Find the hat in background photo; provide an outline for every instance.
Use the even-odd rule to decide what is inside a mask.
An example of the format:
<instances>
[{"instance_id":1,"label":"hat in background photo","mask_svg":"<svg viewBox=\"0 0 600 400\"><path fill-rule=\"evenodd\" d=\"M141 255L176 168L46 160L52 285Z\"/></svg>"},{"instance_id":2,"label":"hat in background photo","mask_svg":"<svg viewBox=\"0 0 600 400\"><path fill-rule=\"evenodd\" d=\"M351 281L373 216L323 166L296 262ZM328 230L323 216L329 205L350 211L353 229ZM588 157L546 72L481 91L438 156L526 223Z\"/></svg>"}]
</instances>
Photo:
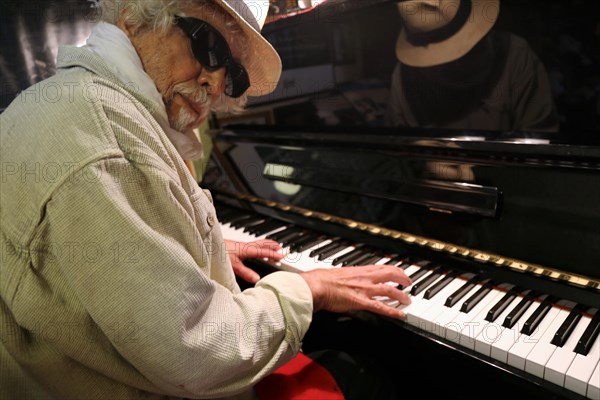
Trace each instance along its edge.
<instances>
[{"instance_id":1,"label":"hat in background photo","mask_svg":"<svg viewBox=\"0 0 600 400\"><path fill-rule=\"evenodd\" d=\"M399 61L407 65L417 67L428 67L447 63L459 59L470 51L491 29L497 20L499 12L499 0L399 0L398 9L402 19L402 28L396 44L396 54Z\"/></svg>"},{"instance_id":2,"label":"hat in background photo","mask_svg":"<svg viewBox=\"0 0 600 400\"><path fill-rule=\"evenodd\" d=\"M244 64L249 76L250 86L246 93L248 96L259 96L268 94L274 90L280 78L282 69L282 62L277 52L267 40L260 33L266 19L269 7L269 1L245 0L216 0L216 3L220 5L224 10L234 18L245 34L248 41L249 55L249 62Z\"/></svg>"}]
</instances>

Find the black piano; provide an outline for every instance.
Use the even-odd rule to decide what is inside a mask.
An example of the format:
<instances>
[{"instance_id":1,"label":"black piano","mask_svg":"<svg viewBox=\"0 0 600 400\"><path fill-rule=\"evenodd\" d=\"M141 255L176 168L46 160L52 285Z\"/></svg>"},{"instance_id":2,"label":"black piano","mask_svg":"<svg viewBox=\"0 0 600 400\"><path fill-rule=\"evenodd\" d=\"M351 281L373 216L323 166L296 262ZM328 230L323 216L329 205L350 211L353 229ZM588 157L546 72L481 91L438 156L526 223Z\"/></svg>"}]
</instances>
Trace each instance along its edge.
<instances>
[{"instance_id":1,"label":"black piano","mask_svg":"<svg viewBox=\"0 0 600 400\"><path fill-rule=\"evenodd\" d=\"M600 153L599 147L560 143L536 134L483 137L477 140L416 131L399 135L393 129L327 129L310 131L272 126L232 126L217 133L215 148L202 185L212 191L225 238L245 241L266 237L281 242L287 255L281 263L267 266L263 274L277 269L300 271L316 268L351 268L355 265L386 263L404 268L414 281L408 289L413 299L404 322L361 314L354 315L357 331L330 338L335 326L313 333L315 345L344 346L366 352L428 397L433 393L451 398L480 398L504 393L515 398L598 398L600 347Z\"/></svg>"},{"instance_id":2,"label":"black piano","mask_svg":"<svg viewBox=\"0 0 600 400\"><path fill-rule=\"evenodd\" d=\"M466 399L497 398L534 399L600 399L600 120L591 96L598 56L578 50L590 47L590 23L597 2L585 1L576 3L502 0L500 27L525 36L546 62L553 82L564 85L553 87L561 122L560 132L449 130L392 127L338 107L339 94L354 93L341 81L360 69L363 77L389 78L395 62L393 51L382 57L379 48L392 49L398 32L396 2L383 0L355 1L329 0L314 10L268 24L263 31L282 55L285 76L273 95L250 103L250 118L223 120L214 126L213 150L200 183L213 194L224 237L244 241L268 238L281 242L287 257L275 265L258 259L251 264L263 275L280 269L295 272L319 268L352 268L357 265L390 264L404 269L414 284L405 289L413 298L405 320L392 320L367 313L344 315L318 312L304 342L305 351L333 348L360 355L396 383L403 399L408 388L423 398ZM307 88L307 77L319 86L296 94L293 85ZM368 86L374 104L378 87ZM327 38L332 38L334 49L326 47ZM351 50L358 41L363 47L358 51Z\"/></svg>"}]
</instances>

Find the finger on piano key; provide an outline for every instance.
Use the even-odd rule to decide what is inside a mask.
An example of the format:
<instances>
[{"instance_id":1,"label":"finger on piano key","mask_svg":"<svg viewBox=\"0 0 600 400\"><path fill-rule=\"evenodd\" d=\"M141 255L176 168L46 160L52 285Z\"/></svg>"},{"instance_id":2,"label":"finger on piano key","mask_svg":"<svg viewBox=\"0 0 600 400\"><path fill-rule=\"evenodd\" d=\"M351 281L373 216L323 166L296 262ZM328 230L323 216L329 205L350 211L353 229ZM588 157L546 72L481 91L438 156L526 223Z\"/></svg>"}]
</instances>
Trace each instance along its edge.
<instances>
[{"instance_id":1,"label":"finger on piano key","mask_svg":"<svg viewBox=\"0 0 600 400\"><path fill-rule=\"evenodd\" d=\"M411 313L413 308L421 307L421 304L426 301L428 301L424 299L425 291L424 289L418 293L411 295L411 303L407 305L403 304L398 305L397 307L405 312L405 319L408 323L407 319L410 312ZM415 284L421 284L422 286L430 277L432 281L429 285L433 284L439 280L443 279L443 274L440 274L429 272L429 274L425 276L418 282ZM407 293L411 293L416 286L414 284L409 287L402 289Z\"/></svg>"},{"instance_id":2,"label":"finger on piano key","mask_svg":"<svg viewBox=\"0 0 600 400\"><path fill-rule=\"evenodd\" d=\"M572 330L572 332L562 346L558 346L546 364L544 370L544 379L545 379L560 386L564 386L567 372L576 355L575 348L579 340L585 331L592 319L590 315L580 310L580 316L576 325ZM591 310L592 314L596 312L596 310Z\"/></svg>"},{"instance_id":3,"label":"finger on piano key","mask_svg":"<svg viewBox=\"0 0 600 400\"><path fill-rule=\"evenodd\" d=\"M424 267L421 267L429 262L425 261L421 261L414 264L412 262L408 263L411 265L405 268L405 273L408 275L413 274L420 271ZM406 305L402 304L398 301L394 299L390 299L384 296L382 297L377 297L373 299L383 302L388 305L392 307L400 307L402 310ZM409 295L412 285L406 288L402 287L398 288L403 291ZM397 285L397 283L391 282L387 282L390 284ZM414 286L414 280L413 283Z\"/></svg>"},{"instance_id":4,"label":"finger on piano key","mask_svg":"<svg viewBox=\"0 0 600 400\"><path fill-rule=\"evenodd\" d=\"M592 379L592 375L597 366L600 361L600 337L597 337L590 348L589 352L585 355L581 354L577 354L566 373L565 384L565 388L566 388L586 397L588 382Z\"/></svg>"},{"instance_id":5,"label":"finger on piano key","mask_svg":"<svg viewBox=\"0 0 600 400\"><path fill-rule=\"evenodd\" d=\"M406 321L410 324L418 327L425 331L432 333L437 332L434 326L431 322L431 318L436 316L440 313L446 299L449 296L465 284L470 279L475 275L471 274L466 274L455 276L451 272L448 276L441 279L446 279L450 276L450 282L447 283L446 286L427 299L427 294L428 290L426 290L422 301L416 302L406 314Z\"/></svg>"},{"instance_id":6,"label":"finger on piano key","mask_svg":"<svg viewBox=\"0 0 600 400\"><path fill-rule=\"evenodd\" d=\"M544 379L544 367L556 349L556 345L552 344L552 340L557 331L577 304L568 301L566 305L567 308L561 308L554 322L535 345L527 356L525 366L525 371Z\"/></svg>"}]
</instances>

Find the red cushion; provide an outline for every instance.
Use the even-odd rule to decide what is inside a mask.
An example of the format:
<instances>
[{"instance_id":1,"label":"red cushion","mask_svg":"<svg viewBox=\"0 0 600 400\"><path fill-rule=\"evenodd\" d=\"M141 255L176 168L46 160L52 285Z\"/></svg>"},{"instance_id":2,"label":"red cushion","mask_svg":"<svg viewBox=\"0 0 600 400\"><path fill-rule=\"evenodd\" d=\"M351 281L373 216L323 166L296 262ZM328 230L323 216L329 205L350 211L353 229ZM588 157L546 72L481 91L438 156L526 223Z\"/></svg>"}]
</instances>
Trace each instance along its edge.
<instances>
[{"instance_id":1,"label":"red cushion","mask_svg":"<svg viewBox=\"0 0 600 400\"><path fill-rule=\"evenodd\" d=\"M290 399L295 400L344 400L344 395L329 371L303 353L299 353L295 358L272 373L256 385L255 390L260 400L286 400Z\"/></svg>"}]
</instances>

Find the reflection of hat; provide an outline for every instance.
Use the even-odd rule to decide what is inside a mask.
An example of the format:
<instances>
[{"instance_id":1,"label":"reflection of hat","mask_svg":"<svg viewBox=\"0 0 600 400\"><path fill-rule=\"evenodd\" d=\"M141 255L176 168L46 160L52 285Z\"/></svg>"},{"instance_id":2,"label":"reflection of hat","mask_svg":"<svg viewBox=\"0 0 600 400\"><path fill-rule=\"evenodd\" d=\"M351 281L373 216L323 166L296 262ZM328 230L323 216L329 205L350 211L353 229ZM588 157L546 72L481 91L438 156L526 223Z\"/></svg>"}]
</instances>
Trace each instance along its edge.
<instances>
[{"instance_id":1,"label":"reflection of hat","mask_svg":"<svg viewBox=\"0 0 600 400\"><path fill-rule=\"evenodd\" d=\"M499 13L499 0L401 0L398 5L399 11L403 21L403 26L396 44L396 55L401 62L407 65L418 67L424 67L442 64L453 61L465 55L487 34L496 21Z\"/></svg>"},{"instance_id":2,"label":"reflection of hat","mask_svg":"<svg viewBox=\"0 0 600 400\"><path fill-rule=\"evenodd\" d=\"M250 86L246 93L248 96L259 96L268 94L274 90L280 78L282 68L281 59L275 50L271 45L260 33L266 19L269 5L269 1L243 0L217 0L216 2L229 14L234 18L247 37L250 57L249 62L244 64L250 79Z\"/></svg>"}]
</instances>

